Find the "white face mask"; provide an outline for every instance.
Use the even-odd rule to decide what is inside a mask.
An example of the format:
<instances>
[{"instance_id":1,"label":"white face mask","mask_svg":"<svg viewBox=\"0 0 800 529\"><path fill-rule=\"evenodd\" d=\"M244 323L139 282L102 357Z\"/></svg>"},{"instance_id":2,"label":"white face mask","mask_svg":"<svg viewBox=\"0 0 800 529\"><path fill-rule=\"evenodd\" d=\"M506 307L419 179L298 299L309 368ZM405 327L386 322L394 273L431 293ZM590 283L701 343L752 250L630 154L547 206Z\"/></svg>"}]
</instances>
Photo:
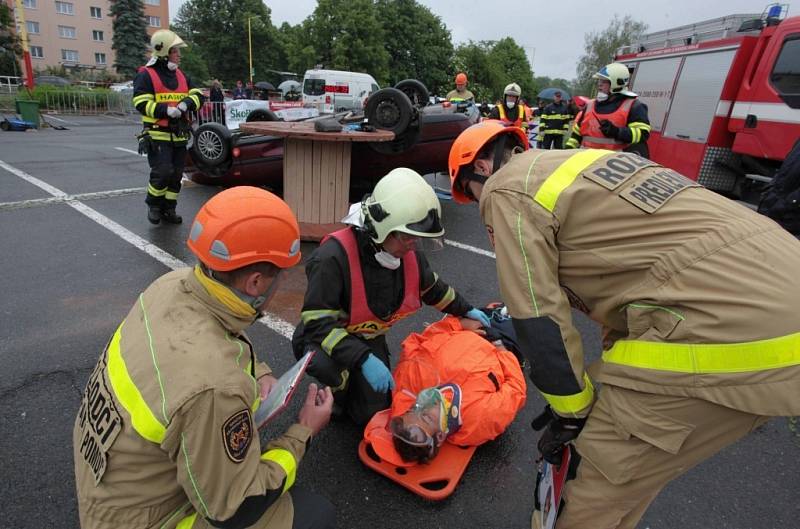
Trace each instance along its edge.
<instances>
[{"instance_id":1,"label":"white face mask","mask_svg":"<svg viewBox=\"0 0 800 529\"><path fill-rule=\"evenodd\" d=\"M389 253L382 250L376 253L375 256L376 261L383 267L390 270L394 270L398 269L402 261L400 258L395 257Z\"/></svg>"},{"instance_id":2,"label":"white face mask","mask_svg":"<svg viewBox=\"0 0 800 529\"><path fill-rule=\"evenodd\" d=\"M506 100L506 106L509 108L514 108L516 104L516 101L514 100Z\"/></svg>"},{"instance_id":3,"label":"white face mask","mask_svg":"<svg viewBox=\"0 0 800 529\"><path fill-rule=\"evenodd\" d=\"M603 92L598 92L596 99L598 102L602 102L607 100L609 96L607 93Z\"/></svg>"},{"instance_id":4,"label":"white face mask","mask_svg":"<svg viewBox=\"0 0 800 529\"><path fill-rule=\"evenodd\" d=\"M168 62L167 66L169 70L174 71L178 69L178 65L172 62Z\"/></svg>"}]
</instances>

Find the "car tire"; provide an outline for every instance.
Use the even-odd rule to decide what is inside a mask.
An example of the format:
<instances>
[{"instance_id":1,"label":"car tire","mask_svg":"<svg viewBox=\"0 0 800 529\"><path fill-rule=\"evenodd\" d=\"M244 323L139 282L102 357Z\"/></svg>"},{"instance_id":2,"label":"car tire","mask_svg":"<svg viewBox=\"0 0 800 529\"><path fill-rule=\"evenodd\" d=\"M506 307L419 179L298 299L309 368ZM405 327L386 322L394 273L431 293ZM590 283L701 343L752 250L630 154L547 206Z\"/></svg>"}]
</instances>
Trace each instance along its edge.
<instances>
[{"instance_id":1,"label":"car tire","mask_svg":"<svg viewBox=\"0 0 800 529\"><path fill-rule=\"evenodd\" d=\"M376 128L393 132L398 137L405 132L414 114L414 109L410 100L403 92L394 88L384 88L374 93L368 98L365 113L369 123Z\"/></svg>"},{"instance_id":2,"label":"car tire","mask_svg":"<svg viewBox=\"0 0 800 529\"><path fill-rule=\"evenodd\" d=\"M215 168L225 163L231 155L231 132L226 126L213 122L209 122L198 127L194 133L194 139L191 151L194 159L201 168Z\"/></svg>"},{"instance_id":3,"label":"car tire","mask_svg":"<svg viewBox=\"0 0 800 529\"><path fill-rule=\"evenodd\" d=\"M2 129L4 131L9 131L11 127L10 126L10 122L7 120L2 120L4 121L0 122L0 129Z\"/></svg>"},{"instance_id":4,"label":"car tire","mask_svg":"<svg viewBox=\"0 0 800 529\"><path fill-rule=\"evenodd\" d=\"M423 83L415 79L407 79L399 82L393 87L404 93L415 107L420 108L429 105L429 92Z\"/></svg>"},{"instance_id":5,"label":"car tire","mask_svg":"<svg viewBox=\"0 0 800 529\"><path fill-rule=\"evenodd\" d=\"M257 109L250 112L246 118L246 122L261 122L280 121L284 120L278 116L273 111L266 109Z\"/></svg>"}]
</instances>

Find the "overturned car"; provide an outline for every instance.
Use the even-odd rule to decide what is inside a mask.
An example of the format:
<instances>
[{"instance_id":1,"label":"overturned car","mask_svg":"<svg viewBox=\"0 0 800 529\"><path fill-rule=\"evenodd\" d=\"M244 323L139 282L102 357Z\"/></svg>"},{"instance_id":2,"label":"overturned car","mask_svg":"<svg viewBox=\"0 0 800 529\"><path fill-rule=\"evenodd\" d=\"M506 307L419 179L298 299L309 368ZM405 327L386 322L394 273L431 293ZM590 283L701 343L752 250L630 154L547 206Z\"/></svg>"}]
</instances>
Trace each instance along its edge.
<instances>
[{"instance_id":1,"label":"overturned car","mask_svg":"<svg viewBox=\"0 0 800 529\"><path fill-rule=\"evenodd\" d=\"M479 109L470 103L451 104L447 103L429 104L428 90L420 81L406 80L391 88L381 89L369 96L363 112L335 114L335 118L344 125L366 123L376 128L395 132L396 140L389 142L354 143L352 148L351 183L351 201L359 200L364 193L372 189L378 179L395 167L409 167L423 174L447 170L447 162L450 146L461 132L479 120ZM222 124L211 122L200 125L195 130L192 144L187 155L186 174L193 181L201 184L226 186L245 185L263 186L282 193L283 159L283 137L255 135L230 130ZM267 121L280 119L271 110L259 109L251 112L246 121ZM311 119L325 119L329 115Z\"/></svg>"}]
</instances>

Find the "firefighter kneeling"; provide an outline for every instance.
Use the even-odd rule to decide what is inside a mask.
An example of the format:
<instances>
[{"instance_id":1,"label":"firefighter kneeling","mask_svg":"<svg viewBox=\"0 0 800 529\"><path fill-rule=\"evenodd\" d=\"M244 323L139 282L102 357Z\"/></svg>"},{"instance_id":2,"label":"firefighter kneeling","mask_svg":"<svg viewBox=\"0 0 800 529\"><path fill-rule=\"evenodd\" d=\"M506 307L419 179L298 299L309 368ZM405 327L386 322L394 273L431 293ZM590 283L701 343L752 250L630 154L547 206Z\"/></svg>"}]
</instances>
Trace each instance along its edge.
<instances>
[{"instance_id":1,"label":"firefighter kneeling","mask_svg":"<svg viewBox=\"0 0 800 529\"><path fill-rule=\"evenodd\" d=\"M296 423L262 447L252 413L276 382L267 365L259 361L245 330L260 317L279 283L281 270L296 265L301 259L298 223L285 201L260 188L239 186L221 192L202 205L186 243L201 263L194 267L171 271L154 282L141 295L109 341L89 379L73 431L73 454L81 528L94 529L249 527L254 529L335 528L335 509L326 499L293 486L298 466L311 440L329 421L333 399L330 389L320 390L311 384Z\"/></svg>"},{"instance_id":2,"label":"firefighter kneeling","mask_svg":"<svg viewBox=\"0 0 800 529\"><path fill-rule=\"evenodd\" d=\"M508 307L521 351L530 359L532 380L550 406L539 448L544 458L556 464L563 445L573 441L581 458L576 478L565 487L566 504L555 527L559 529L633 529L659 491L675 478L775 416L792 416L800 413L800 283L800 242L772 221L701 186L678 173L634 154L598 150L521 152L528 142L522 131L494 122L484 122L466 129L452 145L449 164L453 198L458 202L480 201L480 213L495 250L501 296ZM572 320L571 306L583 311L605 328L603 358L585 370L581 338ZM593 380L604 384L596 395Z\"/></svg>"}]
</instances>

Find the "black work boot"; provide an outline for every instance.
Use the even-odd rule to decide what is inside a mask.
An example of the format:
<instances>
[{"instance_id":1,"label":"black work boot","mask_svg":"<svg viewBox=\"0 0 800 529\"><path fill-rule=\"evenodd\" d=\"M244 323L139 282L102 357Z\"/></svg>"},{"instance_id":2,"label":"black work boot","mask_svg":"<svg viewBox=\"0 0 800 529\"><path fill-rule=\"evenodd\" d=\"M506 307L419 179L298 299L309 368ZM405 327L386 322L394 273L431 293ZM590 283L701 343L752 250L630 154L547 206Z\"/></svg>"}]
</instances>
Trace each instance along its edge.
<instances>
[{"instance_id":1,"label":"black work boot","mask_svg":"<svg viewBox=\"0 0 800 529\"><path fill-rule=\"evenodd\" d=\"M159 224L161 219L161 211L159 207L155 206L149 206L147 216L148 221L153 224Z\"/></svg>"},{"instance_id":2,"label":"black work boot","mask_svg":"<svg viewBox=\"0 0 800 529\"><path fill-rule=\"evenodd\" d=\"M175 224L182 224L182 217L176 213L175 208L171 208L167 209L161 211L161 217L166 223Z\"/></svg>"}]
</instances>

